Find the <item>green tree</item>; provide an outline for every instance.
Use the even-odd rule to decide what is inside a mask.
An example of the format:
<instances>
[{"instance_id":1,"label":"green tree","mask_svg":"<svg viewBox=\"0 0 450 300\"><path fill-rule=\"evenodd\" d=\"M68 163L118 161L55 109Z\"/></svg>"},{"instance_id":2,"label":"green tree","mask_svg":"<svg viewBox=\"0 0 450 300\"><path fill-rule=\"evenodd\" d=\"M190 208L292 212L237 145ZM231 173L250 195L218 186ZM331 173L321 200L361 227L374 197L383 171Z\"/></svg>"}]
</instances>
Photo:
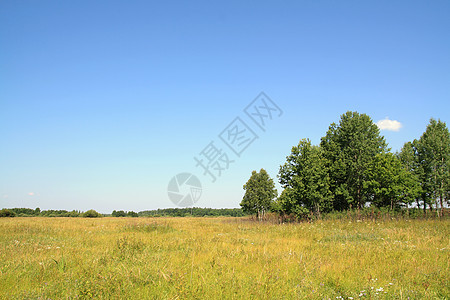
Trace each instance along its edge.
<instances>
[{"instance_id":1,"label":"green tree","mask_svg":"<svg viewBox=\"0 0 450 300\"><path fill-rule=\"evenodd\" d=\"M332 123L327 131L326 136L322 137L320 145L323 149L330 175L331 189L334 196L333 207L337 210L344 210L350 208L362 208L365 204L373 199L373 194L364 188L368 186L367 182L372 180L368 169L377 154L388 152L387 144L383 136L380 135L379 129L368 115L349 111L342 115L339 124Z\"/></svg>"},{"instance_id":2,"label":"green tree","mask_svg":"<svg viewBox=\"0 0 450 300\"><path fill-rule=\"evenodd\" d=\"M253 171L251 176L247 182L243 187L245 194L240 204L245 213L256 214L259 220L263 219L266 212L270 210L274 199L277 197L277 191L273 180L264 169L261 169L259 173L255 171Z\"/></svg>"},{"instance_id":3,"label":"green tree","mask_svg":"<svg viewBox=\"0 0 450 300\"><path fill-rule=\"evenodd\" d=\"M332 195L330 191L330 181L325 159L322 151L320 147L311 145L310 139L302 139L297 146L292 147L291 154L286 158L287 162L281 166L278 175L280 183L284 189L278 201L281 209L284 213L290 214L292 213L298 217L308 214L312 212L318 216L323 212L329 212L332 208Z\"/></svg>"},{"instance_id":4,"label":"green tree","mask_svg":"<svg viewBox=\"0 0 450 300\"><path fill-rule=\"evenodd\" d=\"M418 146L419 142L417 139L412 142L405 143L398 155L403 167L410 175L411 180L413 181L412 185L415 190L411 192L415 197L416 204L419 209L421 200L424 206L424 210L426 210L427 198L428 200L426 189L427 188L424 184L424 171L423 164L420 163Z\"/></svg>"},{"instance_id":5,"label":"green tree","mask_svg":"<svg viewBox=\"0 0 450 300\"><path fill-rule=\"evenodd\" d=\"M14 217L17 215L12 210L4 208L0 210L0 217Z\"/></svg>"},{"instance_id":6,"label":"green tree","mask_svg":"<svg viewBox=\"0 0 450 300\"><path fill-rule=\"evenodd\" d=\"M431 119L423 135L420 137L418 150L420 162L424 171L424 183L427 187L436 209L440 204L440 213L443 214L444 210L444 202L449 200L450 187L449 183L450 171L450 166L449 162L450 156L450 134L445 122L439 120Z\"/></svg>"},{"instance_id":7,"label":"green tree","mask_svg":"<svg viewBox=\"0 0 450 300\"><path fill-rule=\"evenodd\" d=\"M94 218L101 217L102 215L94 210L92 209L87 211L82 214L82 217L90 218Z\"/></svg>"},{"instance_id":8,"label":"green tree","mask_svg":"<svg viewBox=\"0 0 450 300\"><path fill-rule=\"evenodd\" d=\"M112 215L112 217L126 217L127 215L127 213L125 211L121 210L119 211L113 210Z\"/></svg>"},{"instance_id":9,"label":"green tree","mask_svg":"<svg viewBox=\"0 0 450 300\"><path fill-rule=\"evenodd\" d=\"M133 211L128 211L127 214L128 217L138 217L138 213L137 213Z\"/></svg>"},{"instance_id":10,"label":"green tree","mask_svg":"<svg viewBox=\"0 0 450 300\"><path fill-rule=\"evenodd\" d=\"M390 209L399 208L411 204L417 197L420 191L420 188L416 178L403 166L401 161L398 157L391 153L380 153L382 154L377 154L371 165L368 167L368 171L372 180L365 182L367 190L372 190L373 194L373 198L371 202L378 207L389 207Z\"/></svg>"}]
</instances>

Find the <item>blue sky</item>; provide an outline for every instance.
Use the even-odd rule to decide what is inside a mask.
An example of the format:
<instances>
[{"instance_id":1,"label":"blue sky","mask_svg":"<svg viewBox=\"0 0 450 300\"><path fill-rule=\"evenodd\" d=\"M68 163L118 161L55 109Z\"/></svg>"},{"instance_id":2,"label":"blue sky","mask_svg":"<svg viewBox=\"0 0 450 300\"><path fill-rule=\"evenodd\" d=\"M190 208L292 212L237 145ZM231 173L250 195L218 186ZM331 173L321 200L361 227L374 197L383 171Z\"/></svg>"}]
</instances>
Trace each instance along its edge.
<instances>
[{"instance_id":1,"label":"blue sky","mask_svg":"<svg viewBox=\"0 0 450 300\"><path fill-rule=\"evenodd\" d=\"M318 143L330 124L339 120L339 116L349 109L368 114L376 122L388 118L402 124L398 131L382 131L393 151L399 150L404 142L420 137L431 117L449 121L450 101L450 1L189 1L0 1L0 207L39 207L43 209L87 210L92 208L105 213L120 209L137 211L175 206L167 196L168 181L179 172L191 172L199 178L204 189L196 207L238 207L244 192L242 187L254 169L265 168L275 179L280 164L302 137ZM194 159L212 140L235 161L213 182L196 166ZM217 137L238 116L260 137L237 158ZM262 90L282 109L283 114L269 122L264 133L242 111Z\"/></svg>"}]
</instances>

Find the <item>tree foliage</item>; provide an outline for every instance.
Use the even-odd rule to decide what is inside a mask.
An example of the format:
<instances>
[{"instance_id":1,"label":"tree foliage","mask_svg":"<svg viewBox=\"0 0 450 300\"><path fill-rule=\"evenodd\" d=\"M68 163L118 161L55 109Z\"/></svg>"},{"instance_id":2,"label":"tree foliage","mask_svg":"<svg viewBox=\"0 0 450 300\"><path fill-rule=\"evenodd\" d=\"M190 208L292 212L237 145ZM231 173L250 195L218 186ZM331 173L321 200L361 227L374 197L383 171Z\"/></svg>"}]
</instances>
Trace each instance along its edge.
<instances>
[{"instance_id":1,"label":"tree foliage","mask_svg":"<svg viewBox=\"0 0 450 300\"><path fill-rule=\"evenodd\" d=\"M323 212L348 210L353 208L360 209L371 205L378 208L394 210L409 206L414 203L419 207L439 208L442 216L445 204L449 205L450 185L449 161L450 157L450 135L446 123L432 119L420 139L406 143L398 154L391 153L379 129L369 116L355 112L347 112L342 115L338 124L332 123L318 146L312 145L308 139L301 140L298 146L293 147L284 165L280 166L278 177L283 189L273 208L283 214L293 214L298 217L312 214L319 215Z\"/></svg>"},{"instance_id":2,"label":"tree foliage","mask_svg":"<svg viewBox=\"0 0 450 300\"><path fill-rule=\"evenodd\" d=\"M82 214L82 217L89 218L95 218L102 217L102 215L96 211L92 209L87 211Z\"/></svg>"},{"instance_id":3,"label":"tree foliage","mask_svg":"<svg viewBox=\"0 0 450 300\"><path fill-rule=\"evenodd\" d=\"M330 180L327 165L322 151L320 147L311 145L310 139L302 139L297 146L292 147L291 153L286 159L286 163L280 167L279 174L279 181L284 190L278 200L281 211L287 214L293 214L299 217L306 214L313 213L320 216L321 212L326 212L332 210L332 195L330 191Z\"/></svg>"},{"instance_id":4,"label":"tree foliage","mask_svg":"<svg viewBox=\"0 0 450 300\"><path fill-rule=\"evenodd\" d=\"M371 203L377 207L387 207L391 209L403 207L412 203L418 196L420 189L413 175L405 168L404 168L400 159L392 153L382 153L376 155L374 159L368 168L368 172L371 179L365 182L365 190L372 191L373 195Z\"/></svg>"},{"instance_id":5,"label":"tree foliage","mask_svg":"<svg viewBox=\"0 0 450 300\"><path fill-rule=\"evenodd\" d=\"M244 212L251 214L257 214L258 219L262 219L266 212L270 210L274 199L277 197L277 191L273 180L264 169L261 169L259 173L253 170L251 177L243 187L246 192L240 204Z\"/></svg>"},{"instance_id":6,"label":"tree foliage","mask_svg":"<svg viewBox=\"0 0 450 300\"><path fill-rule=\"evenodd\" d=\"M398 155L403 167L410 175L410 177L413 182L413 188L416 188L413 192L415 200L416 206L420 208L421 202L425 206L429 201L428 193L426 192L427 188L427 184L425 182L425 174L423 166L419 157L419 140L413 140L415 141L405 143Z\"/></svg>"},{"instance_id":7,"label":"tree foliage","mask_svg":"<svg viewBox=\"0 0 450 300\"><path fill-rule=\"evenodd\" d=\"M329 128L326 134L321 140L320 145L324 151L324 155L327 160L331 182L331 190L334 196L333 207L336 210L344 210L350 208L361 208L374 197L372 192L367 189L369 181L373 180L369 168L377 154L385 153L388 151L387 144L383 136L380 135L379 129L368 115L349 111L341 116L339 124L332 123Z\"/></svg>"},{"instance_id":8,"label":"tree foliage","mask_svg":"<svg viewBox=\"0 0 450 300\"><path fill-rule=\"evenodd\" d=\"M114 210L113 211L111 215L113 217L126 217L127 215L127 213L125 211L121 210L118 211Z\"/></svg>"},{"instance_id":9,"label":"tree foliage","mask_svg":"<svg viewBox=\"0 0 450 300\"><path fill-rule=\"evenodd\" d=\"M0 210L0 217L14 217L17 215L12 210L4 208Z\"/></svg>"},{"instance_id":10,"label":"tree foliage","mask_svg":"<svg viewBox=\"0 0 450 300\"><path fill-rule=\"evenodd\" d=\"M450 134L445 122L439 120L431 119L425 131L418 141L418 154L419 164L421 164L423 185L428 197L432 200L432 204L436 207L440 206L442 215L445 202L449 201L450 187Z\"/></svg>"},{"instance_id":11,"label":"tree foliage","mask_svg":"<svg viewBox=\"0 0 450 300\"><path fill-rule=\"evenodd\" d=\"M165 216L170 217L178 217L193 216L197 217L212 216L224 216L241 217L245 215L245 214L241 208L222 208L218 209L193 207L194 208L171 208L152 210L142 211L138 213L131 211L125 213L126 216L131 217L161 217ZM37 217L35 216L44 217L79 217L84 216L82 212L74 210L73 211L61 210L44 210L42 211L38 208L34 209L26 208L12 208L10 209L4 209L12 212L15 216L22 217ZM115 209L111 215L111 216L115 215ZM121 215L120 210L118 215Z\"/></svg>"}]
</instances>

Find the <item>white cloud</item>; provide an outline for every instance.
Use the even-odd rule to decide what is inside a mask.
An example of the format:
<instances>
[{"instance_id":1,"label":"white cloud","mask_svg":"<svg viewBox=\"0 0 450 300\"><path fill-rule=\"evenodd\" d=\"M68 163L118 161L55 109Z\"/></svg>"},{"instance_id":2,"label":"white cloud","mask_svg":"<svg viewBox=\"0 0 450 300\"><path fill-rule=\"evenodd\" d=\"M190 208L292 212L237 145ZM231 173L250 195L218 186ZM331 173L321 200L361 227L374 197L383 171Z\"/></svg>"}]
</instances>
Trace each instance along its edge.
<instances>
[{"instance_id":1,"label":"white cloud","mask_svg":"<svg viewBox=\"0 0 450 300\"><path fill-rule=\"evenodd\" d=\"M399 131L403 126L399 121L395 120L390 120L387 116L385 119L381 120L380 120L375 124L382 130L395 131Z\"/></svg>"}]
</instances>

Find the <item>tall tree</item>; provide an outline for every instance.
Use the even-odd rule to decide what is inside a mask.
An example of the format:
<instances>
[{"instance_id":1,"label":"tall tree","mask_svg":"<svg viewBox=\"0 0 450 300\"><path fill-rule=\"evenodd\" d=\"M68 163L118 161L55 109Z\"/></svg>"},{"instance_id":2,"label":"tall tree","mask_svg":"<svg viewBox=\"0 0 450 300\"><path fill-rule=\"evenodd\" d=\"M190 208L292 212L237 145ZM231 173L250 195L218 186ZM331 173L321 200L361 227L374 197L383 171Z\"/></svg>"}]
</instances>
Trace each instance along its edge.
<instances>
[{"instance_id":1,"label":"tall tree","mask_svg":"<svg viewBox=\"0 0 450 300\"><path fill-rule=\"evenodd\" d=\"M371 180L366 182L366 190L372 190L373 194L372 204L378 207L389 207L390 209L399 208L411 204L418 196L420 189L416 177L405 168L398 157L391 153L382 153L376 155L372 163L368 168L370 173Z\"/></svg>"},{"instance_id":2,"label":"tall tree","mask_svg":"<svg viewBox=\"0 0 450 300\"><path fill-rule=\"evenodd\" d=\"M244 212L251 214L257 214L258 219L260 220L264 217L266 212L269 211L275 198L277 197L277 191L273 180L264 169L261 169L259 173L255 171L253 171L251 176L247 182L243 187L246 192L245 193L243 199L240 204Z\"/></svg>"},{"instance_id":3,"label":"tall tree","mask_svg":"<svg viewBox=\"0 0 450 300\"><path fill-rule=\"evenodd\" d=\"M368 115L349 111L342 115L339 124L332 123L329 128L326 135L321 140L321 146L324 151L324 155L327 159L330 172L331 188L334 198L333 207L337 210L342 210L350 208L361 208L369 201L373 200L373 194L368 190L364 188L368 186L367 182L372 180L371 175L368 169L377 154L388 152L387 144L383 136L380 135L379 129Z\"/></svg>"},{"instance_id":4,"label":"tall tree","mask_svg":"<svg viewBox=\"0 0 450 300\"><path fill-rule=\"evenodd\" d=\"M413 192L416 196L415 200L418 208L420 208L421 200L426 211L426 206L429 202L429 198L427 190L428 188L425 179L425 174L423 165L419 157L419 140L414 140L413 142L409 142L405 143L401 150L397 155L401 162L404 169L410 174L413 186L416 190L415 193Z\"/></svg>"},{"instance_id":5,"label":"tall tree","mask_svg":"<svg viewBox=\"0 0 450 300\"><path fill-rule=\"evenodd\" d=\"M279 199L281 209L286 213L294 213L297 217L312 212L319 216L323 212L329 211L332 207L332 195L329 188L330 187L328 171L323 153L320 147L312 145L310 139L304 139L299 142L298 146L293 147L289 156L286 157L287 161L284 165L280 166L279 175L279 181L284 189Z\"/></svg>"},{"instance_id":6,"label":"tall tree","mask_svg":"<svg viewBox=\"0 0 450 300\"><path fill-rule=\"evenodd\" d=\"M429 188L435 207L437 208L439 202L441 215L444 213L444 201L449 201L450 185L449 187L450 167L450 134L445 122L439 120L431 119L425 131L419 141L419 156L421 160L420 162L423 166L425 176L424 180L428 183Z\"/></svg>"}]
</instances>

